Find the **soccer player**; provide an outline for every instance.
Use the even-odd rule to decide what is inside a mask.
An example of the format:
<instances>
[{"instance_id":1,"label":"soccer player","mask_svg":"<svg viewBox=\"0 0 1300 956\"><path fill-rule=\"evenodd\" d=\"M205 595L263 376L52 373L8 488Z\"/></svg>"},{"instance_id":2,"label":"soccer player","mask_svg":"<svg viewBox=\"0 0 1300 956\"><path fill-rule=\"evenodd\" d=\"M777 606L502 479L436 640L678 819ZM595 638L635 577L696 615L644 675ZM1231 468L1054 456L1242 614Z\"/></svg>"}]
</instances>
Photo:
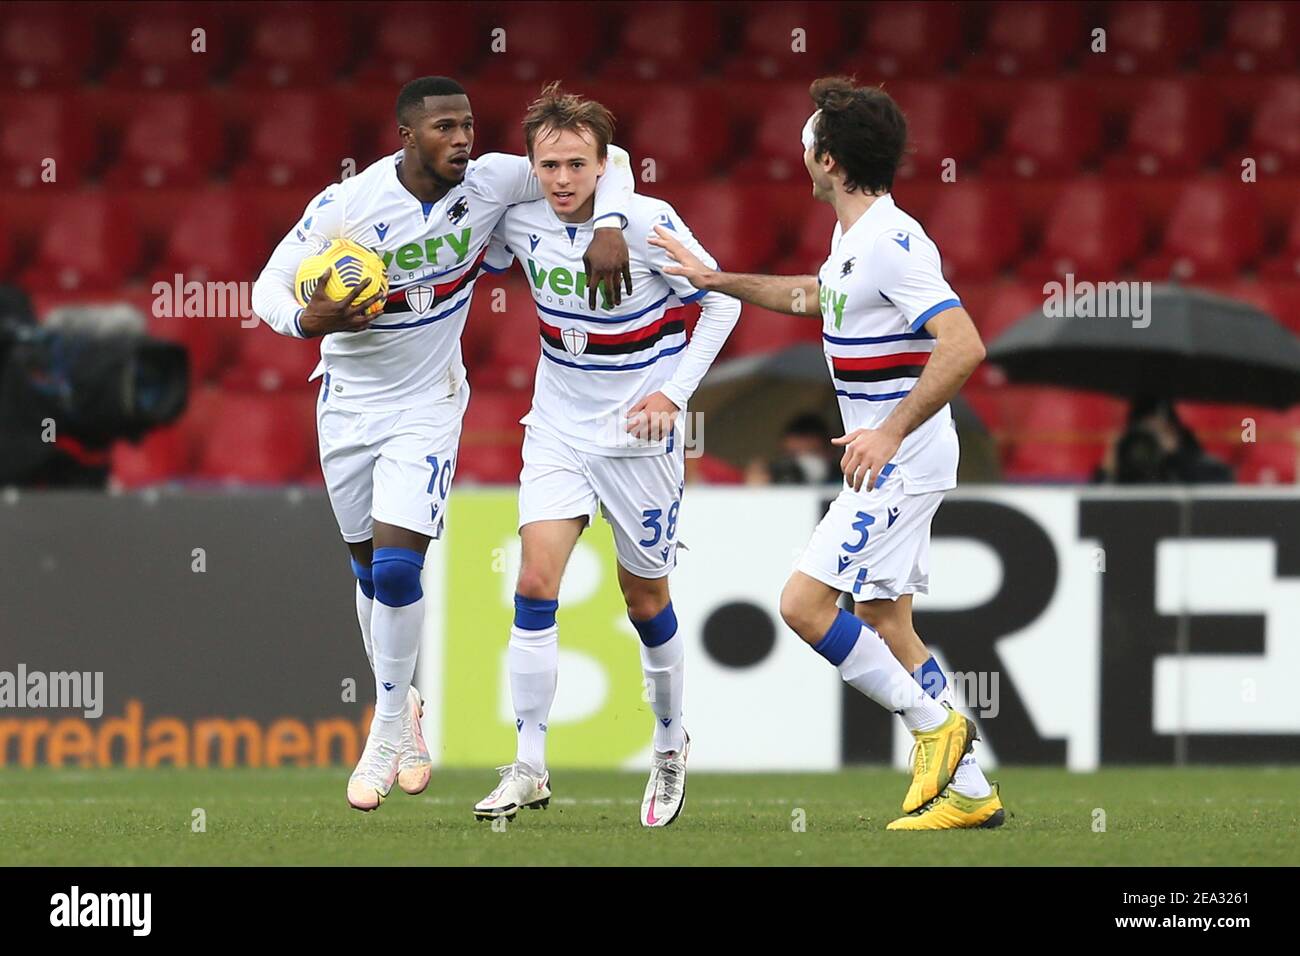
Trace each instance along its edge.
<instances>
[{"instance_id":1,"label":"soccer player","mask_svg":"<svg viewBox=\"0 0 1300 956\"><path fill-rule=\"evenodd\" d=\"M317 418L321 462L330 500L357 577L356 604L363 641L377 683L375 712L367 742L346 790L350 805L363 811L378 807L396 779L404 792L419 793L428 785L431 763L420 727L423 702L412 684L425 611L420 579L428 544L443 533L462 419L470 394L459 343L490 237L506 206L542 197L526 158L495 153L471 160L474 137L473 113L463 87L447 77L424 77L404 85L395 105L402 149L319 193L275 250L253 289L253 312L282 335L321 339L322 360L312 378L323 376ZM365 310L378 299L362 286L339 303L324 297L325 276L304 309L294 300L293 285L299 262L343 236L378 251L388 267L389 290L382 314L372 317ZM596 188L594 228L583 261L593 292L599 281L618 302L628 263L622 231L633 183L626 153L619 150Z\"/></svg>"},{"instance_id":2,"label":"soccer player","mask_svg":"<svg viewBox=\"0 0 1300 956\"><path fill-rule=\"evenodd\" d=\"M832 204L837 216L829 256L816 277L720 274L663 229L650 242L667 250L679 264L663 272L687 278L701 290L719 291L775 311L802 316L819 302L825 355L842 413L845 485L816 529L781 596L781 614L788 625L835 667L848 684L886 708L899 712L916 741L912 781L903 803L904 817L890 823L888 829L946 829L1001 825L1003 806L970 752L977 735L973 722L951 709L952 693L940 669L912 627L912 594L928 592L930 523L946 491L955 488L959 449L948 402L984 357L984 348L971 319L943 277L938 250L917 221L896 205L889 191L906 142L906 121L894 101L879 88L857 88L845 78L822 78L809 90L817 109L803 130L804 161L817 199ZM857 617L836 607L842 591L852 594Z\"/></svg>"},{"instance_id":3,"label":"soccer player","mask_svg":"<svg viewBox=\"0 0 1300 956\"><path fill-rule=\"evenodd\" d=\"M670 257L647 242L654 226L667 229L704 261L716 265L669 204L636 194L628 206L631 270L636 292L621 304L603 297L597 309L587 304L579 258L594 225L596 179L606 166L614 119L601 104L562 92L553 83L530 108L523 123L527 149L546 199L513 206L499 223L489 259L517 257L529 278L539 318L541 349L532 407L526 417L519 508L522 555L506 661L517 728L517 753L494 790L474 807L475 818L514 817L520 807L546 807L552 793L545 755L548 716L556 692L558 657L556 616L561 577L579 537L599 508L613 529L617 553L617 575L630 619L640 638L640 654L654 718L652 766L639 817L643 826L671 825L684 806L689 738L682 724L683 651L668 585L678 546L678 516L684 483L683 409L736 323L741 305L733 298L695 290L687 280L661 275ZM681 305L696 301L703 311L688 345Z\"/></svg>"}]
</instances>

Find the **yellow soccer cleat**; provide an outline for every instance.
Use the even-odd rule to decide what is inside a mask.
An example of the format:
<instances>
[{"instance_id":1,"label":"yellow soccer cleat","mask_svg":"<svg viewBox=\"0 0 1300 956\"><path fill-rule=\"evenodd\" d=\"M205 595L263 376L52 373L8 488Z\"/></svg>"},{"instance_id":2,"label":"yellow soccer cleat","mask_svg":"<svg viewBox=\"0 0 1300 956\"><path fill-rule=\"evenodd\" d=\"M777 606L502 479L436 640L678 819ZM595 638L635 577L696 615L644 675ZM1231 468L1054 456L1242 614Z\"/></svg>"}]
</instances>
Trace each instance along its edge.
<instances>
[{"instance_id":1,"label":"yellow soccer cleat","mask_svg":"<svg viewBox=\"0 0 1300 956\"><path fill-rule=\"evenodd\" d=\"M947 720L936 729L924 732L913 732L915 742L912 780L902 805L903 813L912 813L937 796L947 787L961 760L978 737L977 729L971 719L951 710Z\"/></svg>"},{"instance_id":2,"label":"yellow soccer cleat","mask_svg":"<svg viewBox=\"0 0 1300 956\"><path fill-rule=\"evenodd\" d=\"M937 798L925 806L918 812L896 819L887 825L886 830L928 830L994 828L1001 826L1005 820L1005 812L1000 797L998 784L994 783L990 795L978 798L962 795L949 787Z\"/></svg>"}]
</instances>

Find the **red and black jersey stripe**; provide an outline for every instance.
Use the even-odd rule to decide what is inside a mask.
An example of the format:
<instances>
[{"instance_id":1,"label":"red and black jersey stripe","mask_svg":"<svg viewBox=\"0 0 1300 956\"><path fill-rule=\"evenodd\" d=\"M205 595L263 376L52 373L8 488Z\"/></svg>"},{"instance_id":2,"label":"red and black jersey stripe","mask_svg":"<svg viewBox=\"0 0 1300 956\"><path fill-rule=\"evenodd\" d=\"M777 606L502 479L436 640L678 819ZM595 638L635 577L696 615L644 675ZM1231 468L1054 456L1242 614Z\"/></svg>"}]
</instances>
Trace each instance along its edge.
<instances>
[{"instance_id":1,"label":"red and black jersey stripe","mask_svg":"<svg viewBox=\"0 0 1300 956\"><path fill-rule=\"evenodd\" d=\"M863 357L832 357L832 365L835 378L845 381L862 382L875 382L901 378L918 378L932 353L926 352L895 353L890 355Z\"/></svg>"},{"instance_id":2,"label":"red and black jersey stripe","mask_svg":"<svg viewBox=\"0 0 1300 956\"><path fill-rule=\"evenodd\" d=\"M588 333L586 346L582 354L595 355L615 355L635 353L651 347L667 336L684 332L686 327L685 319L680 314L682 310L674 309L667 311L657 320L641 328L622 333ZM543 340L557 350L565 350L560 328L553 326L539 318L540 333Z\"/></svg>"},{"instance_id":3,"label":"red and black jersey stripe","mask_svg":"<svg viewBox=\"0 0 1300 956\"><path fill-rule=\"evenodd\" d=\"M435 296L424 312L429 312L441 303L453 297L469 285L481 271L488 249L484 247L477 257L463 273L456 278L443 283L431 285ZM403 315L413 311L406 299L406 290L411 286L428 284L416 280L402 289L391 292L385 301L384 313Z\"/></svg>"}]
</instances>

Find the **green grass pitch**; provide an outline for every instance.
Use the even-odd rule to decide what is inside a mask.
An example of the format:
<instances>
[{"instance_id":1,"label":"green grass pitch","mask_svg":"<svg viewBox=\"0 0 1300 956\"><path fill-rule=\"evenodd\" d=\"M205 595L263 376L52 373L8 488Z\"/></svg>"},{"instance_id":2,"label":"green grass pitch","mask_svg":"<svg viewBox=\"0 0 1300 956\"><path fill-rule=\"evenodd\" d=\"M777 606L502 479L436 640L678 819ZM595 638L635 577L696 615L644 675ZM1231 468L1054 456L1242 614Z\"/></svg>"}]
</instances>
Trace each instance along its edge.
<instances>
[{"instance_id":1,"label":"green grass pitch","mask_svg":"<svg viewBox=\"0 0 1300 956\"><path fill-rule=\"evenodd\" d=\"M365 815L347 808L344 797L346 770L0 770L0 865L916 865L1296 865L1300 854L1294 834L1300 825L1300 768L1111 769L1094 774L1010 768L996 772L1010 818L1000 830L914 834L883 831L905 791L905 775L882 769L857 769L831 774L691 774L684 814L667 830L646 831L636 822L644 774L553 770L554 799L546 811L525 811L501 833L472 819L469 807L494 785L493 771L438 770L425 794L413 798L396 790L378 811ZM206 814L206 832L192 832L195 809ZM1093 830L1098 809L1105 814L1105 832Z\"/></svg>"}]
</instances>

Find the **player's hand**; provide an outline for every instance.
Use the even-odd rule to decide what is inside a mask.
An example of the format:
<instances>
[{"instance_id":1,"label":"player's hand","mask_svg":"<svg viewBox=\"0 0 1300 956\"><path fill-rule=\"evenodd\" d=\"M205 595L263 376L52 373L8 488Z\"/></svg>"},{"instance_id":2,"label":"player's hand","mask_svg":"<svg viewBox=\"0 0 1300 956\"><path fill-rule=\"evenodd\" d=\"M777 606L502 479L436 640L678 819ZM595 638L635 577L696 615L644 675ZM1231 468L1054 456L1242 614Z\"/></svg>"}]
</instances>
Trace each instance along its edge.
<instances>
[{"instance_id":1,"label":"player's hand","mask_svg":"<svg viewBox=\"0 0 1300 956\"><path fill-rule=\"evenodd\" d=\"M652 245L663 248L678 265L664 267L662 272L669 275L682 276L698 289L709 289L712 279L716 274L710 267L688 250L672 232L661 226L654 226L654 235L648 237L647 242Z\"/></svg>"},{"instance_id":2,"label":"player's hand","mask_svg":"<svg viewBox=\"0 0 1300 956\"><path fill-rule=\"evenodd\" d=\"M325 294L325 288L332 270L327 268L319 278L310 300L299 318L299 323L305 335L309 337L321 336L337 332L353 332L368 329L373 316L367 315L367 310L382 297L382 291L359 301L361 295L372 282L368 277L364 279L342 300L334 301Z\"/></svg>"},{"instance_id":3,"label":"player's hand","mask_svg":"<svg viewBox=\"0 0 1300 956\"><path fill-rule=\"evenodd\" d=\"M901 437L884 428L873 429L858 429L848 434L832 439L832 443L839 446L846 446L841 463L842 470L847 482L854 491L860 491L868 480L867 491L871 491L882 469L896 453L901 443Z\"/></svg>"},{"instance_id":4,"label":"player's hand","mask_svg":"<svg viewBox=\"0 0 1300 956\"><path fill-rule=\"evenodd\" d=\"M583 265L586 272L589 308L596 310L598 290L602 283L607 291L608 304L614 308L621 303L622 283L625 283L628 295L632 295L632 283L628 248L621 229L605 227L596 229L583 257Z\"/></svg>"},{"instance_id":5,"label":"player's hand","mask_svg":"<svg viewBox=\"0 0 1300 956\"><path fill-rule=\"evenodd\" d=\"M626 430L637 438L657 441L666 437L675 426L675 422L680 410L678 406L662 392L656 392L637 402L629 411Z\"/></svg>"}]
</instances>

